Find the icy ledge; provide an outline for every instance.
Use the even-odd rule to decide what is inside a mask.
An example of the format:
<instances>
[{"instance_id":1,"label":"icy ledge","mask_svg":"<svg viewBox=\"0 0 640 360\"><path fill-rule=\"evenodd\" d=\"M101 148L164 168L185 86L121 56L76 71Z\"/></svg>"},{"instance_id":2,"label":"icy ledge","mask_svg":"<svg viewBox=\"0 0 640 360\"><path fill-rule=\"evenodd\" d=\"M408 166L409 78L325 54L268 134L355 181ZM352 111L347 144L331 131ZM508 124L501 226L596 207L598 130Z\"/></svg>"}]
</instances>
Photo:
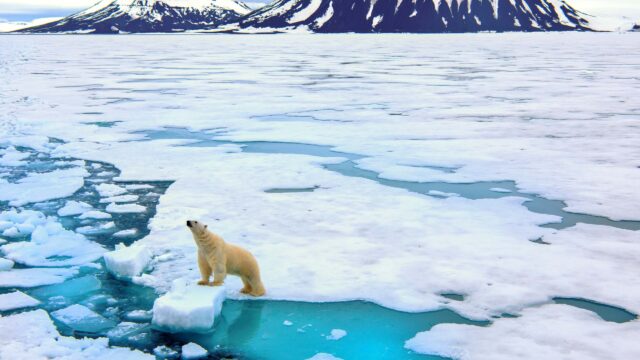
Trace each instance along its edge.
<instances>
[{"instance_id":1,"label":"icy ledge","mask_svg":"<svg viewBox=\"0 0 640 360\"><path fill-rule=\"evenodd\" d=\"M103 359L152 360L154 356L126 348L108 347L108 338L88 339L79 339L61 336L57 331L51 319L44 310L38 310L0 318L0 359L63 359L68 360ZM28 331L14 331L17 329L28 329Z\"/></svg>"},{"instance_id":2,"label":"icy ledge","mask_svg":"<svg viewBox=\"0 0 640 360\"><path fill-rule=\"evenodd\" d=\"M178 279L173 282L171 290L166 294L156 300L153 307L153 314L152 323L155 328L159 330L173 333L180 332L208 332L212 330L215 322L215 318L220 314L225 297L225 286L218 286L214 287L197 285L195 282L190 283L183 279Z\"/></svg>"}]
</instances>

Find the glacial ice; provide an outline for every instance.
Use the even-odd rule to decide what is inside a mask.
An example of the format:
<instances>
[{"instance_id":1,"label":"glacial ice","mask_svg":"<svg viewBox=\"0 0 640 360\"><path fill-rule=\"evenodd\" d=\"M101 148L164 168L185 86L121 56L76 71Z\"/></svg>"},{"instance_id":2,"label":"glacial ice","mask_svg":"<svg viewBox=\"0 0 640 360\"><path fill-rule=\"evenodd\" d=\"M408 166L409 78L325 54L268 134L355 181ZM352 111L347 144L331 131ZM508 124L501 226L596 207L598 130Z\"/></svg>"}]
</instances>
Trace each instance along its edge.
<instances>
[{"instance_id":1,"label":"glacial ice","mask_svg":"<svg viewBox=\"0 0 640 360\"><path fill-rule=\"evenodd\" d=\"M0 294L0 311L5 311L29 307L37 306L40 302L32 297L20 291L13 291L15 292L4 294Z\"/></svg>"},{"instance_id":2,"label":"glacial ice","mask_svg":"<svg viewBox=\"0 0 640 360\"><path fill-rule=\"evenodd\" d=\"M153 307L153 313L152 324L158 329L169 332L207 332L212 330L214 325L215 319L220 313L226 296L225 291L225 286L204 286L198 285L194 282L189 282L183 279L177 279L173 283L170 291L156 300Z\"/></svg>"},{"instance_id":3,"label":"glacial ice","mask_svg":"<svg viewBox=\"0 0 640 360\"><path fill-rule=\"evenodd\" d=\"M145 245L135 245L127 247L125 244L118 244L114 251L108 252L103 255L106 267L113 274L118 277L131 278L140 275L148 266L152 257L151 251Z\"/></svg>"}]
</instances>

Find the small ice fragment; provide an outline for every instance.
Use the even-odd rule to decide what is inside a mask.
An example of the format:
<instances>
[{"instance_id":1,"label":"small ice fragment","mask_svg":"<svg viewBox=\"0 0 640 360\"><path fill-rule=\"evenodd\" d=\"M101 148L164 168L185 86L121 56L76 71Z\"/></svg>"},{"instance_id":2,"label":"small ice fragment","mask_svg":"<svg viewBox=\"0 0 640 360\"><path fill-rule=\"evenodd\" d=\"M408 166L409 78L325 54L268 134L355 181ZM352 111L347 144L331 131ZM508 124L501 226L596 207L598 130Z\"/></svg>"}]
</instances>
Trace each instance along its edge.
<instances>
[{"instance_id":1,"label":"small ice fragment","mask_svg":"<svg viewBox=\"0 0 640 360\"><path fill-rule=\"evenodd\" d=\"M310 358L306 359L307 360L343 360L340 358L336 357L331 354L325 353L317 353L317 354Z\"/></svg>"},{"instance_id":2,"label":"small ice fragment","mask_svg":"<svg viewBox=\"0 0 640 360\"><path fill-rule=\"evenodd\" d=\"M504 188L494 187L489 189L490 191L504 193L508 193L512 192L511 190Z\"/></svg>"},{"instance_id":3,"label":"small ice fragment","mask_svg":"<svg viewBox=\"0 0 640 360\"><path fill-rule=\"evenodd\" d=\"M76 232L81 234L88 235L99 234L107 232L115 228L115 223L113 222L110 222L106 223L100 224L97 226L83 226L75 229Z\"/></svg>"},{"instance_id":4,"label":"small ice fragment","mask_svg":"<svg viewBox=\"0 0 640 360\"><path fill-rule=\"evenodd\" d=\"M113 184L108 184L104 183L106 184L102 184L96 185L94 186L96 190L97 190L101 197L106 197L120 195L126 193L127 191L126 189L117 185Z\"/></svg>"},{"instance_id":5,"label":"small ice fragment","mask_svg":"<svg viewBox=\"0 0 640 360\"><path fill-rule=\"evenodd\" d=\"M103 256L107 269L114 275L116 276L129 278L140 275L150 263L152 256L151 252L144 246L140 245L135 245L128 247L123 244L116 245L116 250L106 253Z\"/></svg>"},{"instance_id":6,"label":"small ice fragment","mask_svg":"<svg viewBox=\"0 0 640 360\"><path fill-rule=\"evenodd\" d=\"M283 323L284 326L292 326L293 324L294 323L288 320L284 320Z\"/></svg>"},{"instance_id":7,"label":"small ice fragment","mask_svg":"<svg viewBox=\"0 0 640 360\"><path fill-rule=\"evenodd\" d=\"M151 320L152 316L152 312L151 311L141 310L135 310L128 312L125 316L126 319L132 321L141 322L145 322Z\"/></svg>"},{"instance_id":8,"label":"small ice fragment","mask_svg":"<svg viewBox=\"0 0 640 360\"><path fill-rule=\"evenodd\" d=\"M58 216L67 216L78 215L84 213L93 209L91 205L85 202L77 201L67 201L64 206L57 211Z\"/></svg>"},{"instance_id":9,"label":"small ice fragment","mask_svg":"<svg viewBox=\"0 0 640 360\"><path fill-rule=\"evenodd\" d=\"M156 300L153 307L153 315L152 322L154 326L160 330L171 332L208 332L213 328L215 319L220 313L226 296L225 286L202 286L195 284L189 284L183 279L178 279L173 282L172 289L167 293Z\"/></svg>"},{"instance_id":10,"label":"small ice fragment","mask_svg":"<svg viewBox=\"0 0 640 360\"><path fill-rule=\"evenodd\" d=\"M345 330L341 329L332 329L330 335L326 336L326 339L329 340L338 340L342 338L347 335L347 332Z\"/></svg>"},{"instance_id":11,"label":"small ice fragment","mask_svg":"<svg viewBox=\"0 0 640 360\"><path fill-rule=\"evenodd\" d=\"M117 232L112 235L114 237L129 237L134 236L138 233L137 229L125 229L127 230L122 230Z\"/></svg>"},{"instance_id":12,"label":"small ice fragment","mask_svg":"<svg viewBox=\"0 0 640 360\"><path fill-rule=\"evenodd\" d=\"M0 311L5 311L23 308L36 306L40 304L40 302L32 297L20 291L16 291L14 292L0 295Z\"/></svg>"},{"instance_id":13,"label":"small ice fragment","mask_svg":"<svg viewBox=\"0 0 640 360\"><path fill-rule=\"evenodd\" d=\"M114 322L105 318L86 307L78 304L75 304L68 307L52 312L50 316L74 330L78 331L94 333L102 332L115 326Z\"/></svg>"},{"instance_id":14,"label":"small ice fragment","mask_svg":"<svg viewBox=\"0 0 640 360\"><path fill-rule=\"evenodd\" d=\"M124 203L137 201L140 197L136 195L118 195L120 196L116 196L108 197L100 199L100 203Z\"/></svg>"},{"instance_id":15,"label":"small ice fragment","mask_svg":"<svg viewBox=\"0 0 640 360\"><path fill-rule=\"evenodd\" d=\"M455 197L460 195L455 193L446 192L435 190L429 190L427 194L432 196L443 197Z\"/></svg>"},{"instance_id":16,"label":"small ice fragment","mask_svg":"<svg viewBox=\"0 0 640 360\"><path fill-rule=\"evenodd\" d=\"M136 204L121 204L111 203L106 207L106 211L112 213L139 213L144 212L146 211L146 207Z\"/></svg>"},{"instance_id":17,"label":"small ice fragment","mask_svg":"<svg viewBox=\"0 0 640 360\"><path fill-rule=\"evenodd\" d=\"M91 210L93 211L88 211L83 213L79 218L80 219L89 219L87 218L94 219L109 219L112 217L111 214L104 212L96 210Z\"/></svg>"},{"instance_id":18,"label":"small ice fragment","mask_svg":"<svg viewBox=\"0 0 640 360\"><path fill-rule=\"evenodd\" d=\"M161 359L170 359L177 358L179 354L178 352L164 345L162 345L153 349L153 353L157 357Z\"/></svg>"},{"instance_id":19,"label":"small ice fragment","mask_svg":"<svg viewBox=\"0 0 640 360\"><path fill-rule=\"evenodd\" d=\"M14 262L11 260L3 258L0 258L0 271L6 271L12 269L14 265Z\"/></svg>"},{"instance_id":20,"label":"small ice fragment","mask_svg":"<svg viewBox=\"0 0 640 360\"><path fill-rule=\"evenodd\" d=\"M208 351L199 345L192 342L182 346L182 358L185 359L193 359L202 358L208 355Z\"/></svg>"},{"instance_id":21,"label":"small ice fragment","mask_svg":"<svg viewBox=\"0 0 640 360\"><path fill-rule=\"evenodd\" d=\"M131 322L122 322L108 332L107 336L111 342L117 345L125 345L128 337L134 336L148 329L150 325Z\"/></svg>"},{"instance_id":22,"label":"small ice fragment","mask_svg":"<svg viewBox=\"0 0 640 360\"><path fill-rule=\"evenodd\" d=\"M146 184L131 184L129 185L125 185L125 188L129 190L150 189L153 189L154 187L150 185Z\"/></svg>"}]
</instances>

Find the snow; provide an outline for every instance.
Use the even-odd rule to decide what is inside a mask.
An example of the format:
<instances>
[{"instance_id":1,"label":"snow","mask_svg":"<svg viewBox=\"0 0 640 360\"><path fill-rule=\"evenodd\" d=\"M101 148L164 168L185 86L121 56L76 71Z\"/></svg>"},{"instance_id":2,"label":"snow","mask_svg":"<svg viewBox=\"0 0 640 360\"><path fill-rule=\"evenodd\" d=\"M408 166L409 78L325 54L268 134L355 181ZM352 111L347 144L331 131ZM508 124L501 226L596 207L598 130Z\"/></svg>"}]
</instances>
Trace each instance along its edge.
<instances>
[{"instance_id":1,"label":"snow","mask_svg":"<svg viewBox=\"0 0 640 360\"><path fill-rule=\"evenodd\" d=\"M287 22L290 24L293 24L305 21L313 15L319 8L322 4L324 0L310 0L310 2L304 7L299 10L290 17Z\"/></svg>"},{"instance_id":2,"label":"snow","mask_svg":"<svg viewBox=\"0 0 640 360\"><path fill-rule=\"evenodd\" d=\"M419 333L405 343L405 347L418 353L433 354L448 358L468 360L475 359L509 360L514 359L582 359L586 360L609 359L635 359L640 355L637 339L640 334L640 321L633 321L621 324L604 321L592 312L564 305L546 305L525 310L519 318L500 318L487 327L453 324L438 324L429 331ZM500 344L497 352L496 344Z\"/></svg>"},{"instance_id":3,"label":"snow","mask_svg":"<svg viewBox=\"0 0 640 360\"><path fill-rule=\"evenodd\" d=\"M44 310L36 310L13 315L0 317L0 358L4 359L27 360L37 359L66 360L80 360L87 359L106 360L115 358L125 360L154 360L153 356L134 350L124 348L108 347L108 338L88 339L90 338L79 339L61 336L57 331L55 326ZM23 329L26 331L15 331L15 329Z\"/></svg>"},{"instance_id":4,"label":"snow","mask_svg":"<svg viewBox=\"0 0 640 360\"><path fill-rule=\"evenodd\" d=\"M107 319L83 305L76 304L54 311L50 314L53 318L71 328L78 331L98 333L111 328L117 325L112 321Z\"/></svg>"},{"instance_id":5,"label":"snow","mask_svg":"<svg viewBox=\"0 0 640 360\"><path fill-rule=\"evenodd\" d=\"M154 303L152 324L157 328L164 331L173 332L207 332L213 329L215 318L220 314L225 297L225 286L203 286L188 282L182 279L174 280L171 291L160 297Z\"/></svg>"},{"instance_id":6,"label":"snow","mask_svg":"<svg viewBox=\"0 0 640 360\"><path fill-rule=\"evenodd\" d=\"M347 332L345 330L341 329L332 329L329 336L328 334L326 337L327 340L338 340L346 336L347 334Z\"/></svg>"},{"instance_id":7,"label":"snow","mask_svg":"<svg viewBox=\"0 0 640 360\"><path fill-rule=\"evenodd\" d=\"M0 166L8 166L12 167L24 165L28 162L22 161L31 155L27 152L23 152L19 151L14 147L12 146L5 149L0 149Z\"/></svg>"},{"instance_id":8,"label":"snow","mask_svg":"<svg viewBox=\"0 0 640 360\"><path fill-rule=\"evenodd\" d=\"M76 201L70 200L72 201L66 201L65 205L61 208L57 212L59 216L68 216L79 215L93 209L91 205L85 202L80 201Z\"/></svg>"},{"instance_id":9,"label":"snow","mask_svg":"<svg viewBox=\"0 0 640 360\"><path fill-rule=\"evenodd\" d=\"M182 346L182 358L185 359L194 359L206 357L208 353L208 351L199 345L192 342Z\"/></svg>"},{"instance_id":10,"label":"snow","mask_svg":"<svg viewBox=\"0 0 640 360\"><path fill-rule=\"evenodd\" d=\"M15 292L4 294L0 294L0 311L5 311L29 307L37 306L40 302L28 295L20 291L13 291Z\"/></svg>"},{"instance_id":11,"label":"snow","mask_svg":"<svg viewBox=\"0 0 640 360\"><path fill-rule=\"evenodd\" d=\"M128 247L122 244L116 246L116 250L108 252L103 255L106 267L113 274L119 277L129 278L140 275L148 266L151 260L152 256L151 252L143 245L135 245Z\"/></svg>"},{"instance_id":12,"label":"snow","mask_svg":"<svg viewBox=\"0 0 640 360\"><path fill-rule=\"evenodd\" d=\"M106 211L112 213L139 213L146 212L146 207L136 204L122 204L111 203L106 207Z\"/></svg>"},{"instance_id":13,"label":"snow","mask_svg":"<svg viewBox=\"0 0 640 360\"><path fill-rule=\"evenodd\" d=\"M14 183L4 183L0 182L0 201L9 201L10 206L21 206L26 204L67 197L70 196L84 185L84 178L90 174L82 167L73 167L75 168L57 170L41 173L30 173L25 177Z\"/></svg>"},{"instance_id":14,"label":"snow","mask_svg":"<svg viewBox=\"0 0 640 360\"><path fill-rule=\"evenodd\" d=\"M63 282L67 279L77 274L78 270L71 268L52 268L48 269L36 268L31 268L29 269L13 269L9 271L0 271L0 287L33 287L54 284Z\"/></svg>"},{"instance_id":15,"label":"snow","mask_svg":"<svg viewBox=\"0 0 640 360\"><path fill-rule=\"evenodd\" d=\"M322 27L326 22L330 20L333 16L334 15L333 0L330 0L329 4L325 13L321 16L316 19L314 23L314 26L318 28Z\"/></svg>"},{"instance_id":16,"label":"snow","mask_svg":"<svg viewBox=\"0 0 640 360\"><path fill-rule=\"evenodd\" d=\"M12 269L14 265L14 262L11 260L3 258L0 257L0 271L6 271Z\"/></svg>"},{"instance_id":17,"label":"snow","mask_svg":"<svg viewBox=\"0 0 640 360\"><path fill-rule=\"evenodd\" d=\"M98 244L88 240L81 234L63 228L61 224L54 217L46 217L41 213L30 211L25 216L26 210L21 215L12 211L0 213L0 218L14 217L14 229L27 226L31 229L30 241L13 242L0 246L0 250L4 253L5 257L19 263L31 266L63 266L80 265L92 262L100 258L105 250Z\"/></svg>"}]
</instances>

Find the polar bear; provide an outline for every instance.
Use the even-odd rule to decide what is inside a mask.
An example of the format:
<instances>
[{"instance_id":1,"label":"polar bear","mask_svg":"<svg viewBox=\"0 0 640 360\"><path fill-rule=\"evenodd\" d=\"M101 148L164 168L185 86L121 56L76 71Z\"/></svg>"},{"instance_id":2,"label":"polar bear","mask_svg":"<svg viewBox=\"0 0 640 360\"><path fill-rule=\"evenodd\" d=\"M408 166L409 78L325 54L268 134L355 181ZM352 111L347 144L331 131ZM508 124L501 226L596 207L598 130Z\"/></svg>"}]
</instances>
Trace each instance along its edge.
<instances>
[{"instance_id":1,"label":"polar bear","mask_svg":"<svg viewBox=\"0 0 640 360\"><path fill-rule=\"evenodd\" d=\"M207 225L194 220L189 220L185 223L190 229L198 248L198 264L203 279L197 283L200 285L209 285L218 286L223 284L227 274L237 275L241 277L244 287L240 292L254 296L261 296L265 294L265 289L262 283L258 264L254 256L248 251L238 246L226 242L219 236L208 230ZM213 283L208 282L213 270L214 276Z\"/></svg>"}]
</instances>

